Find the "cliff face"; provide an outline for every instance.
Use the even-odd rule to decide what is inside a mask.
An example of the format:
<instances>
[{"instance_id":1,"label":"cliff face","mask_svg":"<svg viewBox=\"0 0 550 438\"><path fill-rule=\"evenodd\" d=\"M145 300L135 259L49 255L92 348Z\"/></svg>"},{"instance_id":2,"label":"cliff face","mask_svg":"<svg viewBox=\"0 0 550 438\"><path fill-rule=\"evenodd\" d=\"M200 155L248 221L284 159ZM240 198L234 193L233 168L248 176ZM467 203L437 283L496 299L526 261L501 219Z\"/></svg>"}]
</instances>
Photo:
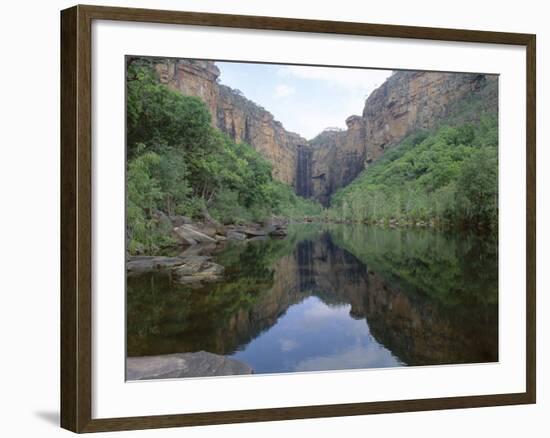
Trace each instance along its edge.
<instances>
[{"instance_id":1,"label":"cliff face","mask_svg":"<svg viewBox=\"0 0 550 438\"><path fill-rule=\"evenodd\" d=\"M240 92L218 83L220 71L212 61L204 61L180 59L162 59L155 63L155 68L159 76L160 81L183 94L200 97L206 104L211 112L213 125L228 135L237 142L247 142L273 164L273 178L288 184L294 186L296 181L297 152L299 145L304 145L308 142L297 134L286 131L280 122L274 119L273 115L253 102L245 98Z\"/></svg>"},{"instance_id":2,"label":"cliff face","mask_svg":"<svg viewBox=\"0 0 550 438\"><path fill-rule=\"evenodd\" d=\"M311 150L311 176L308 191L309 195L320 201L324 205L328 205L331 195L339 188L347 185L363 170L366 153L365 140L365 125L362 117L355 115L346 118L347 131L325 131L310 141L309 145Z\"/></svg>"},{"instance_id":3,"label":"cliff face","mask_svg":"<svg viewBox=\"0 0 550 438\"><path fill-rule=\"evenodd\" d=\"M479 74L465 74L430 72L408 72L404 71L395 73L367 98L363 113L366 130L366 138L367 164L371 162L383 154L384 150L394 145L415 131L432 128L454 111L458 102L475 92L480 92L486 85L488 81L496 81L498 77ZM497 106L496 93L492 98L492 103Z\"/></svg>"},{"instance_id":4,"label":"cliff face","mask_svg":"<svg viewBox=\"0 0 550 438\"><path fill-rule=\"evenodd\" d=\"M486 105L497 109L498 96L495 76L479 74L465 74L430 72L396 72L367 98L362 115L352 115L346 120L347 130L326 130L309 142L297 134L288 131L266 110L243 96L240 92L218 83L220 71L213 62L181 59L158 60L155 66L161 82L184 94L201 97L211 111L213 125L238 142L247 142L273 164L273 178L293 186L298 194L304 197L316 199L325 205L329 205L330 197L336 190L347 185L363 170L387 150L417 130L433 128L455 111L462 101L473 93L481 93L489 83L493 83L492 92L485 94Z\"/></svg>"},{"instance_id":5,"label":"cliff face","mask_svg":"<svg viewBox=\"0 0 550 438\"><path fill-rule=\"evenodd\" d=\"M216 126L238 142L246 142L252 146L273 164L273 177L278 180L294 186L296 181L297 151L299 146L306 144L307 140L296 134L285 130L282 124L274 118L272 114L227 86L218 85L218 102L216 116Z\"/></svg>"},{"instance_id":6,"label":"cliff face","mask_svg":"<svg viewBox=\"0 0 550 438\"><path fill-rule=\"evenodd\" d=\"M362 116L351 116L346 121L347 131L325 131L308 143L311 148L309 186L297 193L315 198L327 206L331 195L338 189L347 185L363 170L387 150L415 131L434 128L454 112L463 100L474 93L484 92L487 85L492 81L496 85L497 77L479 74L465 74L430 72L408 72L404 71L395 73L370 95L366 101ZM486 106L492 106L496 112L498 105L497 86L485 93ZM300 168L309 168L304 164Z\"/></svg>"}]
</instances>

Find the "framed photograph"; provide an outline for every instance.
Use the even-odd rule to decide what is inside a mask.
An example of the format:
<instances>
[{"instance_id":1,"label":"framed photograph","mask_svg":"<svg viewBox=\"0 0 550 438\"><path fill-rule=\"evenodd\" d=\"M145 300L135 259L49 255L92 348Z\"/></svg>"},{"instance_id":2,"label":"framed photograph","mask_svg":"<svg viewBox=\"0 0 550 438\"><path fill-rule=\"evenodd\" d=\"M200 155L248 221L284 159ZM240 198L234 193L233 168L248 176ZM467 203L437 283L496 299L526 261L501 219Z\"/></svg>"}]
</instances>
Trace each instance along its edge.
<instances>
[{"instance_id":1,"label":"framed photograph","mask_svg":"<svg viewBox=\"0 0 550 438\"><path fill-rule=\"evenodd\" d=\"M61 12L61 426L76 433L535 403L535 35L404 26L88 6L76 6Z\"/></svg>"}]
</instances>

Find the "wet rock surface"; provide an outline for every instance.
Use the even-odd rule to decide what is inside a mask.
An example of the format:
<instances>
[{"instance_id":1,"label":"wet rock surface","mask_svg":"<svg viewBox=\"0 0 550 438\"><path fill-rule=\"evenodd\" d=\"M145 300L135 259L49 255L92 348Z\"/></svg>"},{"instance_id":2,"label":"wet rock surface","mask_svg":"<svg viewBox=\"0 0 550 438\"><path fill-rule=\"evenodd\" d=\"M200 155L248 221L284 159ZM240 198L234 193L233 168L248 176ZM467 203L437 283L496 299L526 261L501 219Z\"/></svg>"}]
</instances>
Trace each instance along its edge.
<instances>
[{"instance_id":1,"label":"wet rock surface","mask_svg":"<svg viewBox=\"0 0 550 438\"><path fill-rule=\"evenodd\" d=\"M216 242L216 240L212 237L217 233L213 227L205 227L200 230L194 226L190 224L185 224L180 226L173 229L174 233L180 241L182 243L190 245L195 245L199 243L212 242Z\"/></svg>"},{"instance_id":2,"label":"wet rock surface","mask_svg":"<svg viewBox=\"0 0 550 438\"><path fill-rule=\"evenodd\" d=\"M178 257L149 256L135 256L128 259L126 265L126 270L129 272L136 272L134 273L153 271L157 270L168 269L185 263L185 259Z\"/></svg>"},{"instance_id":3,"label":"wet rock surface","mask_svg":"<svg viewBox=\"0 0 550 438\"><path fill-rule=\"evenodd\" d=\"M185 262L172 270L173 280L179 283L186 283L209 282L217 281L223 278L224 271L224 267L211 261L211 257L205 256L189 256L185 258Z\"/></svg>"},{"instance_id":4,"label":"wet rock surface","mask_svg":"<svg viewBox=\"0 0 550 438\"><path fill-rule=\"evenodd\" d=\"M189 353L181 353L153 356L129 357L126 361L126 380L141 380L175 378L216 376L253 374L252 368L242 362L219 355L203 351Z\"/></svg>"},{"instance_id":5,"label":"wet rock surface","mask_svg":"<svg viewBox=\"0 0 550 438\"><path fill-rule=\"evenodd\" d=\"M218 281L223 279L225 268L211 260L227 242L234 241L245 242L286 237L288 221L280 218L271 218L263 223L251 223L239 225L234 224L224 225L215 222L191 222L188 218L181 216L170 216L164 215L164 219L172 221L174 235L177 241L177 246L168 249L172 252L179 250L179 256L160 256L141 255L128 257L126 264L127 275L137 275L149 272L164 270L170 273L175 282L183 284L199 284ZM174 226L178 223L183 225Z\"/></svg>"}]
</instances>

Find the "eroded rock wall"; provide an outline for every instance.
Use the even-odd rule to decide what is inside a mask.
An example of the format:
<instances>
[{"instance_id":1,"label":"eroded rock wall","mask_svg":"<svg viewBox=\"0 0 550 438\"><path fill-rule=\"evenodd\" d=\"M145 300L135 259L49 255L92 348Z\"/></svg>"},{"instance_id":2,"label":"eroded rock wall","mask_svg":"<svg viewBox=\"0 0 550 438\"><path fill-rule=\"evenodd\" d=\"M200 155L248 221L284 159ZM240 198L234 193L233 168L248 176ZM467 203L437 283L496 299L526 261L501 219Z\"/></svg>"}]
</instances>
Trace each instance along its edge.
<instances>
[{"instance_id":1,"label":"eroded rock wall","mask_svg":"<svg viewBox=\"0 0 550 438\"><path fill-rule=\"evenodd\" d=\"M311 197L315 198L324 205L328 205L331 196L338 188L346 186L363 170L366 155L365 138L365 126L362 116L353 115L346 119L347 130L341 131L325 131L310 141L309 146L311 150L311 176L309 192Z\"/></svg>"},{"instance_id":2,"label":"eroded rock wall","mask_svg":"<svg viewBox=\"0 0 550 438\"><path fill-rule=\"evenodd\" d=\"M497 82L497 76L478 74L466 74L431 72L409 72L404 71L395 73L367 97L362 116L351 116L346 120L347 131L325 131L309 142L312 151L310 188L303 191L327 206L331 195L338 189L347 185L363 170L386 151L416 131L432 129L459 109L460 103L473 93L483 92L489 82ZM492 87L490 93L485 93L486 105L496 111L498 106L498 87Z\"/></svg>"},{"instance_id":3,"label":"eroded rock wall","mask_svg":"<svg viewBox=\"0 0 550 438\"><path fill-rule=\"evenodd\" d=\"M349 183L371 163L414 131L434 128L451 114L465 98L483 90L489 82L496 83L497 77L492 75L397 71L368 97L361 115L352 115L346 120L347 130L326 130L309 142L299 135L285 130L282 124L267 110L246 98L238 91L219 83L220 71L214 62L182 59L162 59L154 64L161 82L184 94L201 97L212 113L212 124L238 142L247 142L273 164L273 178L293 186L298 194L304 197L315 199L328 206L332 194ZM498 88L493 86L494 92L486 96L488 105L497 108Z\"/></svg>"},{"instance_id":4,"label":"eroded rock wall","mask_svg":"<svg viewBox=\"0 0 550 438\"><path fill-rule=\"evenodd\" d=\"M452 112L456 110L457 103L473 93L479 92L487 85L487 81L497 81L497 76L478 74L465 74L433 72L401 71L395 73L368 97L363 112L363 117L366 129L366 159L368 164L383 154L384 150L398 143L408 135L416 131L430 129L437 125L440 121L450 116ZM497 105L497 95L491 96L491 102Z\"/></svg>"},{"instance_id":5,"label":"eroded rock wall","mask_svg":"<svg viewBox=\"0 0 550 438\"><path fill-rule=\"evenodd\" d=\"M273 115L263 108L246 98L239 91L218 83L220 71L213 61L207 61L180 59L160 59L155 64L155 68L159 76L160 81L183 94L200 97L207 105L212 116L212 124L237 142L247 142L273 164L273 178L293 186L296 181L297 150L299 145L305 145L308 141L297 134L285 130L281 123L274 119Z\"/></svg>"}]
</instances>

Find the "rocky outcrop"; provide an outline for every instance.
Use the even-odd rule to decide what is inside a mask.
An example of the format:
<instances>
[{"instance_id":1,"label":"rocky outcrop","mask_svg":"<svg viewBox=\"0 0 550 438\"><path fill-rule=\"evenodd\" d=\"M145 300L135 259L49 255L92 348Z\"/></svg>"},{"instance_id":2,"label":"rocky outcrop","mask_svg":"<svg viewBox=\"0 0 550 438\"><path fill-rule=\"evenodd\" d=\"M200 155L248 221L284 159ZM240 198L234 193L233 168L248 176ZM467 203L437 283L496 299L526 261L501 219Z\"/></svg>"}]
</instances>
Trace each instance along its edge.
<instances>
[{"instance_id":1,"label":"rocky outcrop","mask_svg":"<svg viewBox=\"0 0 550 438\"><path fill-rule=\"evenodd\" d=\"M184 259L180 257L151 256L150 256L131 256L126 263L126 272L139 273L169 269L185 263Z\"/></svg>"},{"instance_id":2,"label":"rocky outcrop","mask_svg":"<svg viewBox=\"0 0 550 438\"><path fill-rule=\"evenodd\" d=\"M249 366L242 362L223 356L203 351L191 353L179 353L154 356L128 357L126 360L126 376L127 380L142 380L176 378L220 376L233 375L252 374L253 370Z\"/></svg>"},{"instance_id":3,"label":"rocky outcrop","mask_svg":"<svg viewBox=\"0 0 550 438\"><path fill-rule=\"evenodd\" d=\"M172 273L174 281L181 284L198 283L208 283L222 280L225 269L224 267L211 261L209 256L200 256L198 255L186 257L185 263L172 269Z\"/></svg>"},{"instance_id":4,"label":"rocky outcrop","mask_svg":"<svg viewBox=\"0 0 550 438\"><path fill-rule=\"evenodd\" d=\"M497 79L494 75L407 71L401 71L395 73L368 97L363 113L363 118L366 129L365 133L366 137L367 164L378 158L388 148L399 142L408 135L416 131L431 129L455 112L460 101L485 88L488 82L496 83ZM498 106L496 88L494 93L487 97L487 105L493 105L495 112Z\"/></svg>"},{"instance_id":5,"label":"rocky outcrop","mask_svg":"<svg viewBox=\"0 0 550 438\"><path fill-rule=\"evenodd\" d=\"M151 256L138 256L130 257L126 263L126 268L127 274L133 275L159 271L164 271L169 273L174 282L182 284L198 284L214 282L222 279L225 270L223 266L217 264L211 261L211 257L197 254L188 254L175 257Z\"/></svg>"},{"instance_id":6,"label":"rocky outcrop","mask_svg":"<svg viewBox=\"0 0 550 438\"><path fill-rule=\"evenodd\" d=\"M453 115L459 113L462 104L477 93L483 93L483 110L498 111L498 91L497 76L479 74L399 71L395 73L368 97L361 116L351 116L346 120L347 131L326 130L308 143L309 162L298 167L304 174L298 176L297 194L318 199L323 205L328 205L331 195L338 189L347 185L363 170L387 150L397 144L409 135L417 131L433 129ZM479 118L481 112L474 112L467 115L470 119Z\"/></svg>"},{"instance_id":7,"label":"rocky outcrop","mask_svg":"<svg viewBox=\"0 0 550 438\"><path fill-rule=\"evenodd\" d=\"M218 83L220 71L213 61L206 61L182 59L160 59L155 62L155 68L161 82L184 94L200 97L207 105L212 115L212 124L237 142L247 142L272 163L273 167L272 173L274 178L290 185L294 186L296 176L297 150L299 145L307 144L307 140L296 134L285 130L282 124L268 111L243 96L241 92Z\"/></svg>"},{"instance_id":8,"label":"rocky outcrop","mask_svg":"<svg viewBox=\"0 0 550 438\"><path fill-rule=\"evenodd\" d=\"M238 91L223 85L218 86L218 100L216 126L237 142L245 142L251 145L273 165L273 178L288 184L294 186L296 177L297 151L300 146L306 144L307 140L296 134L285 130L282 124L274 118L272 114L246 98Z\"/></svg>"}]
</instances>

